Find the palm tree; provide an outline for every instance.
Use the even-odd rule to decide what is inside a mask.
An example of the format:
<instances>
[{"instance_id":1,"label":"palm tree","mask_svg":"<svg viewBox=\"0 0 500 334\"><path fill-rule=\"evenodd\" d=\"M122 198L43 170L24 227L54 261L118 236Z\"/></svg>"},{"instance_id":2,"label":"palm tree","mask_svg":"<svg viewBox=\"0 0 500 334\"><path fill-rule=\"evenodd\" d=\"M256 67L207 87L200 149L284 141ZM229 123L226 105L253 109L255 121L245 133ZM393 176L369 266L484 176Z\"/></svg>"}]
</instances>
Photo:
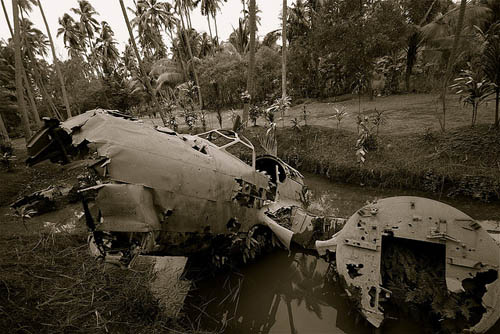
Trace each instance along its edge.
<instances>
[{"instance_id":1,"label":"palm tree","mask_svg":"<svg viewBox=\"0 0 500 334\"><path fill-rule=\"evenodd\" d=\"M10 138L4 122L2 116L0 112L0 134L2 137L1 139L5 142L9 143L10 142Z\"/></svg>"},{"instance_id":2,"label":"palm tree","mask_svg":"<svg viewBox=\"0 0 500 334\"><path fill-rule=\"evenodd\" d=\"M500 89L500 22L491 25L487 33L481 34L484 41L484 45L482 53L482 64L484 73L490 82L494 84L495 88L495 127L499 128L499 111Z\"/></svg>"},{"instance_id":3,"label":"palm tree","mask_svg":"<svg viewBox=\"0 0 500 334\"><path fill-rule=\"evenodd\" d=\"M97 38L95 50L101 61L101 65L104 73L106 74L110 74L115 66L119 59L119 53L116 47L117 43L114 38L114 32L106 21L101 21L101 32L99 37Z\"/></svg>"},{"instance_id":4,"label":"palm tree","mask_svg":"<svg viewBox=\"0 0 500 334\"><path fill-rule=\"evenodd\" d=\"M22 83L22 72L21 68L23 67L21 56L19 13L18 3L17 0L12 0L13 15L14 25L14 37L15 59L15 70L16 92L18 107L21 117L23 125L25 136L27 142L31 136L31 132L24 98L24 91Z\"/></svg>"},{"instance_id":5,"label":"palm tree","mask_svg":"<svg viewBox=\"0 0 500 334\"><path fill-rule=\"evenodd\" d=\"M180 51L178 42L176 46L176 40L174 37L174 31L176 30L177 35L181 37L180 30L180 24L179 20L175 16L175 11L173 6L169 3L162 3L164 7L164 11L165 15L163 18L163 26L170 38L172 45L173 59L179 61L184 76L184 80L188 80L189 76L186 67L186 63L182 53Z\"/></svg>"},{"instance_id":6,"label":"palm tree","mask_svg":"<svg viewBox=\"0 0 500 334\"><path fill-rule=\"evenodd\" d=\"M66 108L67 116L69 119L72 115L68 98L66 90L65 82L59 65L55 50L55 48L50 30L40 0L38 0L38 6L40 10L46 29L52 53L53 61L59 81L61 85L61 89L64 103Z\"/></svg>"},{"instance_id":7,"label":"palm tree","mask_svg":"<svg viewBox=\"0 0 500 334\"><path fill-rule=\"evenodd\" d=\"M64 46L68 49L68 53L71 58L76 58L81 56L82 49L81 46L81 34L79 28L77 24L74 20L69 14L66 13L58 20L60 27L57 32L57 37L63 35Z\"/></svg>"},{"instance_id":8,"label":"palm tree","mask_svg":"<svg viewBox=\"0 0 500 334\"><path fill-rule=\"evenodd\" d=\"M214 46L213 44L214 40L210 37L208 36L206 32L203 32L201 36L200 37L200 44L198 56L199 58L203 58L209 55L210 54L214 55Z\"/></svg>"},{"instance_id":9,"label":"palm tree","mask_svg":"<svg viewBox=\"0 0 500 334\"><path fill-rule=\"evenodd\" d=\"M214 0L201 0L201 2L200 7L202 16L206 16L211 40L213 40L213 38L210 20L210 16L212 15L213 11L213 6L217 4Z\"/></svg>"},{"instance_id":10,"label":"palm tree","mask_svg":"<svg viewBox=\"0 0 500 334\"><path fill-rule=\"evenodd\" d=\"M254 96L254 92L255 60L255 45L256 23L256 7L255 0L249 0L249 29L250 33L249 50L249 61L247 83L247 91L250 96L250 103L253 102ZM247 102L244 107L243 116L243 123L247 125L248 119L248 112L249 106Z\"/></svg>"},{"instance_id":11,"label":"palm tree","mask_svg":"<svg viewBox=\"0 0 500 334\"><path fill-rule=\"evenodd\" d=\"M287 41L286 37L287 29L286 24L287 26L287 0L283 0L282 9L282 98L283 100L286 96L287 92L287 81L286 83L287 77L287 49L286 45Z\"/></svg>"},{"instance_id":12,"label":"palm tree","mask_svg":"<svg viewBox=\"0 0 500 334\"><path fill-rule=\"evenodd\" d=\"M264 37L262 43L262 45L270 48L277 51L279 48L277 44L277 42L281 37L281 30L277 29L267 33Z\"/></svg>"},{"instance_id":13,"label":"palm tree","mask_svg":"<svg viewBox=\"0 0 500 334\"><path fill-rule=\"evenodd\" d=\"M155 93L151 85L150 80L145 69L138 50L134 37L132 29L123 0L119 0L122 11L124 18L129 34L129 39L132 46L138 62L141 75L144 79L148 92L151 96L155 109L159 113L162 120L164 126L167 126L167 121L164 117L161 111L160 106Z\"/></svg>"},{"instance_id":14,"label":"palm tree","mask_svg":"<svg viewBox=\"0 0 500 334\"><path fill-rule=\"evenodd\" d=\"M238 23L238 28L233 30L229 37L229 41L236 49L242 55L246 53L248 49L249 45L249 41L250 33L249 28L248 21L242 18L239 18Z\"/></svg>"},{"instance_id":15,"label":"palm tree","mask_svg":"<svg viewBox=\"0 0 500 334\"><path fill-rule=\"evenodd\" d=\"M97 61L94 56L94 44L93 42L94 34L99 31L99 22L92 16L97 15L97 13L91 4L86 0L78 0L79 6L78 8L71 8L71 12L72 11L80 17L80 21L78 23L79 28L82 38L81 40L83 48L86 49L88 42L89 53L87 57L90 64L94 65Z\"/></svg>"},{"instance_id":16,"label":"palm tree","mask_svg":"<svg viewBox=\"0 0 500 334\"><path fill-rule=\"evenodd\" d=\"M135 10L132 10L135 16L131 21L132 25L138 29L139 41L144 53L145 57L150 58L159 59L166 56L166 48L163 42L161 34L161 28L168 19L171 13L167 12L169 8L163 3L156 0L138 0Z\"/></svg>"},{"instance_id":17,"label":"palm tree","mask_svg":"<svg viewBox=\"0 0 500 334\"><path fill-rule=\"evenodd\" d=\"M444 132L446 128L446 93L448 88L448 84L451 77L452 66L455 60L459 44L464 22L465 12L467 0L461 0L458 22L456 27L455 36L452 47L450 57L447 62L442 95L442 105L443 117L441 126Z\"/></svg>"},{"instance_id":18,"label":"palm tree","mask_svg":"<svg viewBox=\"0 0 500 334\"><path fill-rule=\"evenodd\" d=\"M196 68L195 68L193 52L192 51L190 40L187 34L186 29L184 22L183 13L184 12L188 13L189 12L187 8L189 8L191 1L187 0L177 0L175 5L176 10L179 15L182 28L182 32L187 45L187 49L191 60L191 65L195 79L196 84L198 88L198 97L200 108L203 108L203 102L199 80Z\"/></svg>"},{"instance_id":19,"label":"palm tree","mask_svg":"<svg viewBox=\"0 0 500 334\"><path fill-rule=\"evenodd\" d=\"M409 15L410 25L413 30L413 32L409 34L407 41L406 52L407 56L406 60L405 83L406 92L410 92L410 79L413 72L413 68L416 64L418 52L421 47L423 43L423 37L421 29L424 24L429 23L429 21L432 17L431 13L435 12L439 6L438 0L427 0L427 3L430 3L426 9L424 6L425 12L420 11L423 15L421 18L414 14L415 15ZM407 12L411 12L408 9Z\"/></svg>"},{"instance_id":20,"label":"palm tree","mask_svg":"<svg viewBox=\"0 0 500 334\"><path fill-rule=\"evenodd\" d=\"M31 86L31 82L30 82L25 70L24 65L21 70L22 74L21 72L22 77L30 103L33 116L38 126L42 125L39 115L36 103L34 97L33 90ZM14 35L14 33L8 16L6 10L4 2L2 1L2 6L6 20L12 39L13 39Z\"/></svg>"}]
</instances>

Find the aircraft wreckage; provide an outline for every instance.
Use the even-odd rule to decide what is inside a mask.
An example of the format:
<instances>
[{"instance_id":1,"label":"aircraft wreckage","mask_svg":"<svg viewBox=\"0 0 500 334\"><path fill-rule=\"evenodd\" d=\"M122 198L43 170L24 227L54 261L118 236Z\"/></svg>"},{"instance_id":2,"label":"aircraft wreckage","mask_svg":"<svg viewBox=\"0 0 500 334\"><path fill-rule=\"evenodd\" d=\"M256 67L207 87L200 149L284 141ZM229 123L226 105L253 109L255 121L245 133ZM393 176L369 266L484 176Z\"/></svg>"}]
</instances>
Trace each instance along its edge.
<instances>
[{"instance_id":1,"label":"aircraft wreckage","mask_svg":"<svg viewBox=\"0 0 500 334\"><path fill-rule=\"evenodd\" d=\"M383 303L391 298L392 291L385 286L382 277L383 248L386 241L394 239L437 247L436 256L442 255L447 296L458 296L467 292L469 281L480 280L483 285L479 294L480 313L468 330L473 333L484 333L500 319L500 244L475 220L456 209L440 202L418 197L396 197L379 200L360 209L347 220L314 216L306 211L306 187L300 173L275 156L267 155L256 157L254 147L247 139L230 130L213 130L196 136L179 134L167 128L153 126L116 112L97 109L71 118L64 122L46 119L45 126L28 142L29 166L48 159L53 162L84 165L94 177L95 183L80 190L87 225L91 233L89 241L92 252L106 261L128 266L137 255L189 255L234 244L239 239L248 245L265 235L277 237L286 248L315 254L332 263L347 293L355 302L364 318L377 328L384 322ZM230 152L244 152L247 162ZM247 248L245 253L252 256L255 250ZM225 259L221 252L217 259Z\"/></svg>"}]
</instances>

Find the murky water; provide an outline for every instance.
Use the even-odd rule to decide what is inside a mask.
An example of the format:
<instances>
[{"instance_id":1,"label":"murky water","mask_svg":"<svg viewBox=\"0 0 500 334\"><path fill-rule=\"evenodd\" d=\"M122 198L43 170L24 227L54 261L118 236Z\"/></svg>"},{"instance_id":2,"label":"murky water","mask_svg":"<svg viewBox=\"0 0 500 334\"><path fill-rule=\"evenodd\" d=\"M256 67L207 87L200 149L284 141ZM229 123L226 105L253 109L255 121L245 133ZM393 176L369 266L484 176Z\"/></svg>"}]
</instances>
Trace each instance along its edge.
<instances>
[{"instance_id":1,"label":"murky water","mask_svg":"<svg viewBox=\"0 0 500 334\"><path fill-rule=\"evenodd\" d=\"M368 325L350 305L343 291L335 284L324 280L328 265L323 260L301 254L290 256L287 252L278 251L260 259L257 263L248 265L236 272L228 273L220 273L211 278L193 282L191 291L185 302L184 310L194 329L217 330L227 333L358 333L422 333L422 325L405 319L387 320L382 328L376 331ZM312 175L306 175L307 183L312 192L311 210L319 214L348 217L367 202L375 199L399 195L413 195L438 199L438 197L421 192L367 188L348 185L334 184L323 178ZM498 205L481 203L466 200L441 198L442 201L456 207L476 219L483 220L500 220L500 209ZM500 321L488 333L500 333Z\"/></svg>"}]
</instances>

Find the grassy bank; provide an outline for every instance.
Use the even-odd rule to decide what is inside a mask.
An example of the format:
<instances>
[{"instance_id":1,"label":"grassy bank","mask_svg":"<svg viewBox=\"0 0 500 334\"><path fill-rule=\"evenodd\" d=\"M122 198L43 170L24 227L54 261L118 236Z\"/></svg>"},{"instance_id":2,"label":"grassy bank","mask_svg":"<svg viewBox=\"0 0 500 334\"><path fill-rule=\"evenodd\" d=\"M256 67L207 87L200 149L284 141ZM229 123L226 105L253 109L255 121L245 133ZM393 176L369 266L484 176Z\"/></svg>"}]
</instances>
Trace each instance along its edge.
<instances>
[{"instance_id":1,"label":"grassy bank","mask_svg":"<svg viewBox=\"0 0 500 334\"><path fill-rule=\"evenodd\" d=\"M500 197L500 133L486 125L480 125L475 128L463 127L452 129L445 133L428 131L410 134L382 134L378 137L376 146L368 153L366 163L360 167L355 155L355 146L357 135L353 131L314 126L302 127L300 131L296 129L286 128L277 130L278 146L278 155L288 163L299 170L323 175L335 182L348 183L387 188L401 188L421 190L429 192L440 192L444 195L469 197L485 201L497 201ZM261 127L252 127L243 132L258 147L258 138L265 130Z\"/></svg>"},{"instance_id":2,"label":"grassy bank","mask_svg":"<svg viewBox=\"0 0 500 334\"><path fill-rule=\"evenodd\" d=\"M123 269L113 266L104 266L89 255L85 234L41 233L0 237L0 317L0 332L5 333L168 333L202 333L186 328L181 319L170 319L166 317L161 303L151 291L151 283L154 278L153 262L145 260L138 261L132 270Z\"/></svg>"}]
</instances>

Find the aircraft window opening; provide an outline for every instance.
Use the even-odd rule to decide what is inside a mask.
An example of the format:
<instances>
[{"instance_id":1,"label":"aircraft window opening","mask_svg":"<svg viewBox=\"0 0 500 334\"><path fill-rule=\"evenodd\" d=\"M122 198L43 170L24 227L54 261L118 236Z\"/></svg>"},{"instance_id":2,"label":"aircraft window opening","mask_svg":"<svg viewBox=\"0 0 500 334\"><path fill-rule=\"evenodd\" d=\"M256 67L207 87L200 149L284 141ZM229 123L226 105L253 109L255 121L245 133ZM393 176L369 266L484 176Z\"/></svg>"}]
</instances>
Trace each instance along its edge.
<instances>
[{"instance_id":1,"label":"aircraft window opening","mask_svg":"<svg viewBox=\"0 0 500 334\"><path fill-rule=\"evenodd\" d=\"M254 147L251 142L247 139L239 136L236 132L229 130L224 130L220 129L218 130L213 130L198 135L198 137L202 138L209 141L220 149L225 151L243 162L255 168L255 151Z\"/></svg>"},{"instance_id":2,"label":"aircraft window opening","mask_svg":"<svg viewBox=\"0 0 500 334\"><path fill-rule=\"evenodd\" d=\"M256 169L260 172L265 174L270 177L273 183L277 184L277 180L282 184L286 179L286 173L284 167L277 161L273 159L269 158L261 158L256 161Z\"/></svg>"}]
</instances>

